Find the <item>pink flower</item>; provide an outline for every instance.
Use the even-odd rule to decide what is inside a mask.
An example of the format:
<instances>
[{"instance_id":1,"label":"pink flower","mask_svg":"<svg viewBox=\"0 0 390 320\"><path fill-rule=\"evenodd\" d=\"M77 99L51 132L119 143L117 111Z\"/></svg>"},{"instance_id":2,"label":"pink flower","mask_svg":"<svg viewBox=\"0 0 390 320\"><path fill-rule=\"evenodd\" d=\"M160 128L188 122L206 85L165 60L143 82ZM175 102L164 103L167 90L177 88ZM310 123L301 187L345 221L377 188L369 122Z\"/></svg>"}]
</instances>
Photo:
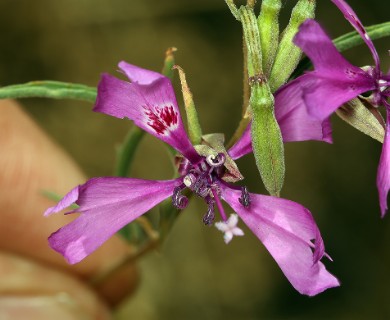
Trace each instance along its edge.
<instances>
[{"instance_id":1,"label":"pink flower","mask_svg":"<svg viewBox=\"0 0 390 320\"><path fill-rule=\"evenodd\" d=\"M383 106L387 109L386 132L378 168L377 183L379 194L381 213L383 218L387 210L387 195L390 188L390 174L389 170L390 156L390 135L389 131L390 115L389 111L390 105L387 100L390 95L390 74L385 75L381 72L379 58L372 41L352 8L344 0L332 0L363 39L371 51L375 65L364 69L352 65L339 53L331 40L316 21L310 19L304 22L294 40L295 44L301 48L312 61L315 69L289 83L287 90L293 92L301 91L301 97L296 99L296 103L306 106L308 111L315 119L322 120L326 119L337 109L347 102L365 92L373 92L367 100L375 107Z\"/></svg>"},{"instance_id":2,"label":"pink flower","mask_svg":"<svg viewBox=\"0 0 390 320\"><path fill-rule=\"evenodd\" d=\"M232 159L250 152L250 141L247 136L237 142L235 146L227 152L216 151L211 148L207 153L197 152L189 140L184 128L172 86L169 79L160 74L122 62L118 65L132 83L104 74L98 87L98 96L94 110L119 118L127 118L152 135L169 144L183 155L179 167L180 178L162 181L112 177L94 178L70 191L57 205L47 210L44 215L49 215L60 211L74 203L80 207L68 213L80 212L79 217L54 233L49 237L50 246L64 256L70 264L77 263L95 250L120 229L137 218L168 197L172 197L172 203L176 208L185 209L189 200L181 193L186 187L207 203L207 211L202 220L207 225L214 223L216 206L223 221L215 224L224 233L225 241L229 242L234 235L243 235L242 230L237 227L238 218L235 214L227 218L221 200L225 200L264 245L274 258L292 285L302 294L314 295L339 284L338 280L328 272L320 261L324 254L324 245L319 231L309 211L298 203L279 198L249 193L245 187L237 187L233 183L241 178L238 169ZM306 110L297 108L278 113L282 115L281 125L285 140L323 139L322 126L321 122L310 119L311 127L293 130L289 119L301 121ZM219 134L219 141L223 140Z\"/></svg>"}]
</instances>

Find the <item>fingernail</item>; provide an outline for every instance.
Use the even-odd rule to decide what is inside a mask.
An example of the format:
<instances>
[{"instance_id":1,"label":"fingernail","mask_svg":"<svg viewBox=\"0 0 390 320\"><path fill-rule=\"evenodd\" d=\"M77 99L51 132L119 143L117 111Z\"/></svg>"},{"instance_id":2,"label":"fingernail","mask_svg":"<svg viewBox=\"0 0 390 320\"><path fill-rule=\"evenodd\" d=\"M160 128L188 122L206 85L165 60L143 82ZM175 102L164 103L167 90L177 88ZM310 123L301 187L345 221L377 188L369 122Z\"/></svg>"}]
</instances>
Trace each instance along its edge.
<instances>
[{"instance_id":1,"label":"fingernail","mask_svg":"<svg viewBox=\"0 0 390 320\"><path fill-rule=\"evenodd\" d=\"M0 297L0 320L22 320L26 319L53 320L93 320L94 318L66 293L59 293L59 294L47 296L4 296Z\"/></svg>"}]
</instances>

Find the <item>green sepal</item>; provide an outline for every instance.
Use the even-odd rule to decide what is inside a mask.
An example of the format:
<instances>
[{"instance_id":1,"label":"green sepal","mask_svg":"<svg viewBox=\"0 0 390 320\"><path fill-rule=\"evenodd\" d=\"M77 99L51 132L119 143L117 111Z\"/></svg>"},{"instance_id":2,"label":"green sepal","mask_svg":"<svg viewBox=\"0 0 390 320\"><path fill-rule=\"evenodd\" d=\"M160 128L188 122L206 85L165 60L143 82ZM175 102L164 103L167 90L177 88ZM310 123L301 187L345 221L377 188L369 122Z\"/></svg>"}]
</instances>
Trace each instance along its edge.
<instances>
[{"instance_id":1,"label":"green sepal","mask_svg":"<svg viewBox=\"0 0 390 320\"><path fill-rule=\"evenodd\" d=\"M95 102L97 94L97 89L94 87L90 87L85 85L55 81L34 81L23 84L12 85L1 87L0 90L0 99L15 98L29 98L34 97L60 99L71 99L91 102Z\"/></svg>"},{"instance_id":2,"label":"green sepal","mask_svg":"<svg viewBox=\"0 0 390 320\"><path fill-rule=\"evenodd\" d=\"M177 50L177 48L173 47L171 47L166 50L165 55L164 66L163 64L162 74L171 79L173 79L174 75L174 70L173 68L175 64L175 61L174 54Z\"/></svg>"},{"instance_id":3,"label":"green sepal","mask_svg":"<svg viewBox=\"0 0 390 320\"><path fill-rule=\"evenodd\" d=\"M279 44L275 60L271 72L269 83L272 92L274 92L287 81L297 66L301 57L302 50L293 43L293 39L297 32L300 25L307 19L314 18L315 10L315 0L299 0L295 7L293 8L290 20L287 26L283 32L283 34Z\"/></svg>"},{"instance_id":4,"label":"green sepal","mask_svg":"<svg viewBox=\"0 0 390 320\"><path fill-rule=\"evenodd\" d=\"M238 10L233 0L225 0L225 2L230 10L233 16L234 16L236 20L240 21L240 15Z\"/></svg>"},{"instance_id":5,"label":"green sepal","mask_svg":"<svg viewBox=\"0 0 390 320\"><path fill-rule=\"evenodd\" d=\"M247 69L249 78L259 75L263 75L262 62L262 54L261 47L259 30L256 17L254 13L253 8L245 6L241 6L239 10L240 18L241 23L243 28L244 40L247 51Z\"/></svg>"},{"instance_id":6,"label":"green sepal","mask_svg":"<svg viewBox=\"0 0 390 320\"><path fill-rule=\"evenodd\" d=\"M276 54L278 46L279 40L279 14L281 7L281 0L263 0L261 5L261 9L260 14L258 18L258 25L260 37L262 56L263 71L266 77L269 77Z\"/></svg>"},{"instance_id":7,"label":"green sepal","mask_svg":"<svg viewBox=\"0 0 390 320\"><path fill-rule=\"evenodd\" d=\"M336 113L339 117L358 130L380 142L383 143L385 134L385 122L382 116L377 109L373 107L368 104L364 104L364 99L363 101L358 98L355 98L345 104L336 110Z\"/></svg>"},{"instance_id":8,"label":"green sepal","mask_svg":"<svg viewBox=\"0 0 390 320\"><path fill-rule=\"evenodd\" d=\"M266 83L256 83L251 89L250 105L253 113L252 116L253 117L251 127L252 145L257 167L260 173L263 182L268 192L274 196L279 196L283 185L285 172L284 155L284 149L282 137L280 129L274 114L274 99Z\"/></svg>"},{"instance_id":9,"label":"green sepal","mask_svg":"<svg viewBox=\"0 0 390 320\"><path fill-rule=\"evenodd\" d=\"M197 112L193 98L192 92L191 92L186 80L185 71L179 66L177 65L173 67L178 70L180 80L181 84L183 97L187 119L189 138L192 144L196 145L201 143L202 136L202 132Z\"/></svg>"},{"instance_id":10,"label":"green sepal","mask_svg":"<svg viewBox=\"0 0 390 320\"><path fill-rule=\"evenodd\" d=\"M220 153L224 154L225 158L224 168L226 169L222 177L223 180L227 182L233 183L243 179L244 178L240 172L235 162L229 155L224 145L225 141L224 135L219 133L212 134L202 135L202 145L195 145L194 147L198 153L202 156L206 157L210 155L216 156Z\"/></svg>"}]
</instances>

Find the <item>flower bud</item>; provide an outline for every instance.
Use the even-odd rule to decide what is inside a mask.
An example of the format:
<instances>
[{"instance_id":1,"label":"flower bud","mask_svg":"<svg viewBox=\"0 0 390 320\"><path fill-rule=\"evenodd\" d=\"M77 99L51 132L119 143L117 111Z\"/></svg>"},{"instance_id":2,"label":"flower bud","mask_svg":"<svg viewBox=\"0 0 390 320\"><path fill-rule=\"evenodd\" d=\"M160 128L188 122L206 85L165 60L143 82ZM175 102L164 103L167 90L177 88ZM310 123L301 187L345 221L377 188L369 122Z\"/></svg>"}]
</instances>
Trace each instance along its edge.
<instances>
[{"instance_id":1,"label":"flower bud","mask_svg":"<svg viewBox=\"0 0 390 320\"><path fill-rule=\"evenodd\" d=\"M299 0L292 12L290 20L285 30L284 31L278 47L275 60L272 68L269 83L272 92L274 92L287 81L299 62L302 51L293 43L293 39L301 23L310 18L314 18L315 4L315 0Z\"/></svg>"},{"instance_id":2,"label":"flower bud","mask_svg":"<svg viewBox=\"0 0 390 320\"><path fill-rule=\"evenodd\" d=\"M263 0L261 5L261 9L260 14L258 18L258 25L260 36L261 47L263 60L263 71L267 78L269 77L271 70L276 54L278 46L279 40L279 22L278 18L281 7L281 0Z\"/></svg>"}]
</instances>

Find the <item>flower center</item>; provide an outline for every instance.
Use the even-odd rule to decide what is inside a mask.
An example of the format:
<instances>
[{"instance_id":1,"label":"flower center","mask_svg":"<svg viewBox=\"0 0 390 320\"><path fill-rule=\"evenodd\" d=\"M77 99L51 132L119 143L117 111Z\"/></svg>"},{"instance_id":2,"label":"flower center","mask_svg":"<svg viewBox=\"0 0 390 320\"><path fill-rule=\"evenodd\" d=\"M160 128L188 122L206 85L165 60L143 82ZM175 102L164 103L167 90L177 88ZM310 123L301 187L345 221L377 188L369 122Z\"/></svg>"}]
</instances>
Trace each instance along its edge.
<instances>
[{"instance_id":1,"label":"flower center","mask_svg":"<svg viewBox=\"0 0 390 320\"><path fill-rule=\"evenodd\" d=\"M227 221L227 217L220 199L221 190L220 185L222 183L221 178L225 171L224 164L227 157L222 153L215 155L209 155L197 164L195 165L190 164L187 159L183 159L179 166L179 171L183 177L182 184L175 188L173 192L172 201L173 205L179 209L184 209L188 204L188 198L180 193L187 188L193 192L198 196L204 199L208 207L206 214L203 217L203 221L205 225L210 225L214 222L215 216L215 205L216 205L223 221ZM241 190L242 194L238 200L244 207L248 207L250 204L250 198L246 187L242 187Z\"/></svg>"},{"instance_id":2,"label":"flower center","mask_svg":"<svg viewBox=\"0 0 390 320\"><path fill-rule=\"evenodd\" d=\"M389 81L387 81L383 79L379 79L378 81L378 85L381 92L385 91L390 85Z\"/></svg>"}]
</instances>

